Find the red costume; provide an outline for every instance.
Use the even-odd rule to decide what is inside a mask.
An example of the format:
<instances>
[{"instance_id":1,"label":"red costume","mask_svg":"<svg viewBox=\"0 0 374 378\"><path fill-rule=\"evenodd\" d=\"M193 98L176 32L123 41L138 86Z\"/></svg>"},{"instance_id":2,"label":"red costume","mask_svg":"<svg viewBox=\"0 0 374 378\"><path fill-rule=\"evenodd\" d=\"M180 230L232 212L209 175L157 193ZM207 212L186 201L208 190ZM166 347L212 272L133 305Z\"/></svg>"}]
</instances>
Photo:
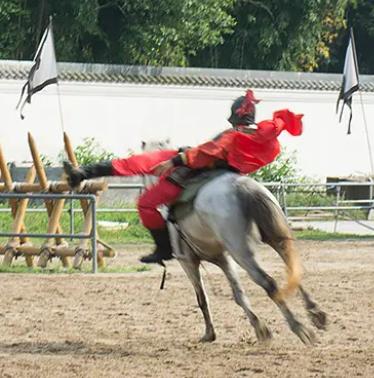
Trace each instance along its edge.
<instances>
[{"instance_id":1,"label":"red costume","mask_svg":"<svg viewBox=\"0 0 374 378\"><path fill-rule=\"evenodd\" d=\"M168 180L166 174L159 179L157 183L148 188L139 198L137 203L140 218L144 226L150 229L158 229L165 226L165 222L161 215L157 209L160 205L168 205L174 202L181 192L182 188ZM112 160L112 174L119 176L148 175L152 175L155 167L160 163L170 159L178 154L178 150L161 150L138 155L134 155L128 158L122 159L116 159Z\"/></svg>"},{"instance_id":2,"label":"red costume","mask_svg":"<svg viewBox=\"0 0 374 378\"><path fill-rule=\"evenodd\" d=\"M297 115L288 110L281 110L274 113L272 120L263 121L257 124L257 130L251 134L231 129L224 132L215 140L207 142L196 147L191 148L180 154L175 150L157 151L140 155L132 156L126 159L116 159L112 161L113 174L123 176L152 174L155 167L161 162L172 159L178 156L179 165L184 165L193 169L214 168L219 161L227 163L228 167L242 174L251 173L272 162L279 154L281 149L277 137L284 129L293 135L300 135L302 131L302 115ZM181 193L182 187L170 181L167 174L160 177L159 181L148 189L139 199L138 206L140 218L145 227L152 229L165 228L165 223L157 208L161 205L168 205L173 203Z\"/></svg>"}]
</instances>

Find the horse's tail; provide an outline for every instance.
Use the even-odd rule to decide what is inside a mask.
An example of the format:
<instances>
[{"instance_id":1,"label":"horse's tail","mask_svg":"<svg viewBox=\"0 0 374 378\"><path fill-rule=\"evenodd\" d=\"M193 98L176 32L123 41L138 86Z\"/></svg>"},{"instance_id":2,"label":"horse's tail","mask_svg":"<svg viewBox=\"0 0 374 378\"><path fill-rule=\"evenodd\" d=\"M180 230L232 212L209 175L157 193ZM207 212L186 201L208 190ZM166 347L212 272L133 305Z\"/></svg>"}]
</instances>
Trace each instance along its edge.
<instances>
[{"instance_id":1,"label":"horse's tail","mask_svg":"<svg viewBox=\"0 0 374 378\"><path fill-rule=\"evenodd\" d=\"M267 243L277 250L285 262L287 267L287 285L279 291L280 296L288 296L299 287L301 279L302 271L299 255L294 246L292 232L287 222L287 220L279 204L275 198L266 188L249 178L240 178L237 183L237 192L246 218L249 222L254 221L258 228L263 242Z\"/></svg>"}]
</instances>

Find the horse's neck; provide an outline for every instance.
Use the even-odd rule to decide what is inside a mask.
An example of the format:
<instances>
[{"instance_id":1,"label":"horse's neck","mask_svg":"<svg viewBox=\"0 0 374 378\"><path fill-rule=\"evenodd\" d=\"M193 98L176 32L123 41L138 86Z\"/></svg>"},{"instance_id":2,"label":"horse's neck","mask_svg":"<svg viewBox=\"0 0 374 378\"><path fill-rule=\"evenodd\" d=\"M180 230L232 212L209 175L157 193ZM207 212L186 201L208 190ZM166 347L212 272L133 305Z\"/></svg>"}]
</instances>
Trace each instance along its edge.
<instances>
[{"instance_id":1,"label":"horse's neck","mask_svg":"<svg viewBox=\"0 0 374 378\"><path fill-rule=\"evenodd\" d=\"M154 140L142 141L141 144L141 149L143 153L155 151L160 150L170 149L171 148L170 144L170 140L168 137L167 139L161 140ZM153 185L157 180L156 176L147 175L143 177L143 185L146 187Z\"/></svg>"}]
</instances>

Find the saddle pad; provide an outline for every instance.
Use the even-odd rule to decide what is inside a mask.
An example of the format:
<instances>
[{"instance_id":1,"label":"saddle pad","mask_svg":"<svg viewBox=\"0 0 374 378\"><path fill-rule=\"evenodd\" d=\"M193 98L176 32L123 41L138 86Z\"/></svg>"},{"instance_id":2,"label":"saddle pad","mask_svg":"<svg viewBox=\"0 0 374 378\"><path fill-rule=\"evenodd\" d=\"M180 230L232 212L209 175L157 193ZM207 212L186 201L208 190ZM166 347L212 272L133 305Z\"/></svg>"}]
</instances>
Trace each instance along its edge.
<instances>
[{"instance_id":1,"label":"saddle pad","mask_svg":"<svg viewBox=\"0 0 374 378\"><path fill-rule=\"evenodd\" d=\"M185 188L177 200L170 209L169 214L169 219L172 221L177 221L182 219L189 215L193 210L194 201L201 187L211 180L227 172L227 170L223 169L214 169L205 171L189 179L185 183Z\"/></svg>"}]
</instances>

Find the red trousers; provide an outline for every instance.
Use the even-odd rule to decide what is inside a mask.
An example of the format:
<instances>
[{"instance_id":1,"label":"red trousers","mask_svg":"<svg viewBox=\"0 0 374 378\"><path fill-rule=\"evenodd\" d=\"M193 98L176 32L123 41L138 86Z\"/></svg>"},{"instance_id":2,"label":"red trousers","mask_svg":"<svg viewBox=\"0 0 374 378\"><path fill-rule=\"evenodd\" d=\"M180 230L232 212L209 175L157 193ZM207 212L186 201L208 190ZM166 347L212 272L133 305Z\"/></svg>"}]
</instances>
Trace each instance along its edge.
<instances>
[{"instance_id":1,"label":"red trousers","mask_svg":"<svg viewBox=\"0 0 374 378\"><path fill-rule=\"evenodd\" d=\"M159 205L169 205L173 203L181 193L182 188L175 184L167 180L167 175L160 177L157 183L151 186L139 197L137 206L142 224L149 229L159 229L165 227L165 222L158 210ZM178 151L172 150L160 150L137 155L130 156L129 158L112 160L113 176L151 175L155 166L164 161L168 160L176 155Z\"/></svg>"}]
</instances>

